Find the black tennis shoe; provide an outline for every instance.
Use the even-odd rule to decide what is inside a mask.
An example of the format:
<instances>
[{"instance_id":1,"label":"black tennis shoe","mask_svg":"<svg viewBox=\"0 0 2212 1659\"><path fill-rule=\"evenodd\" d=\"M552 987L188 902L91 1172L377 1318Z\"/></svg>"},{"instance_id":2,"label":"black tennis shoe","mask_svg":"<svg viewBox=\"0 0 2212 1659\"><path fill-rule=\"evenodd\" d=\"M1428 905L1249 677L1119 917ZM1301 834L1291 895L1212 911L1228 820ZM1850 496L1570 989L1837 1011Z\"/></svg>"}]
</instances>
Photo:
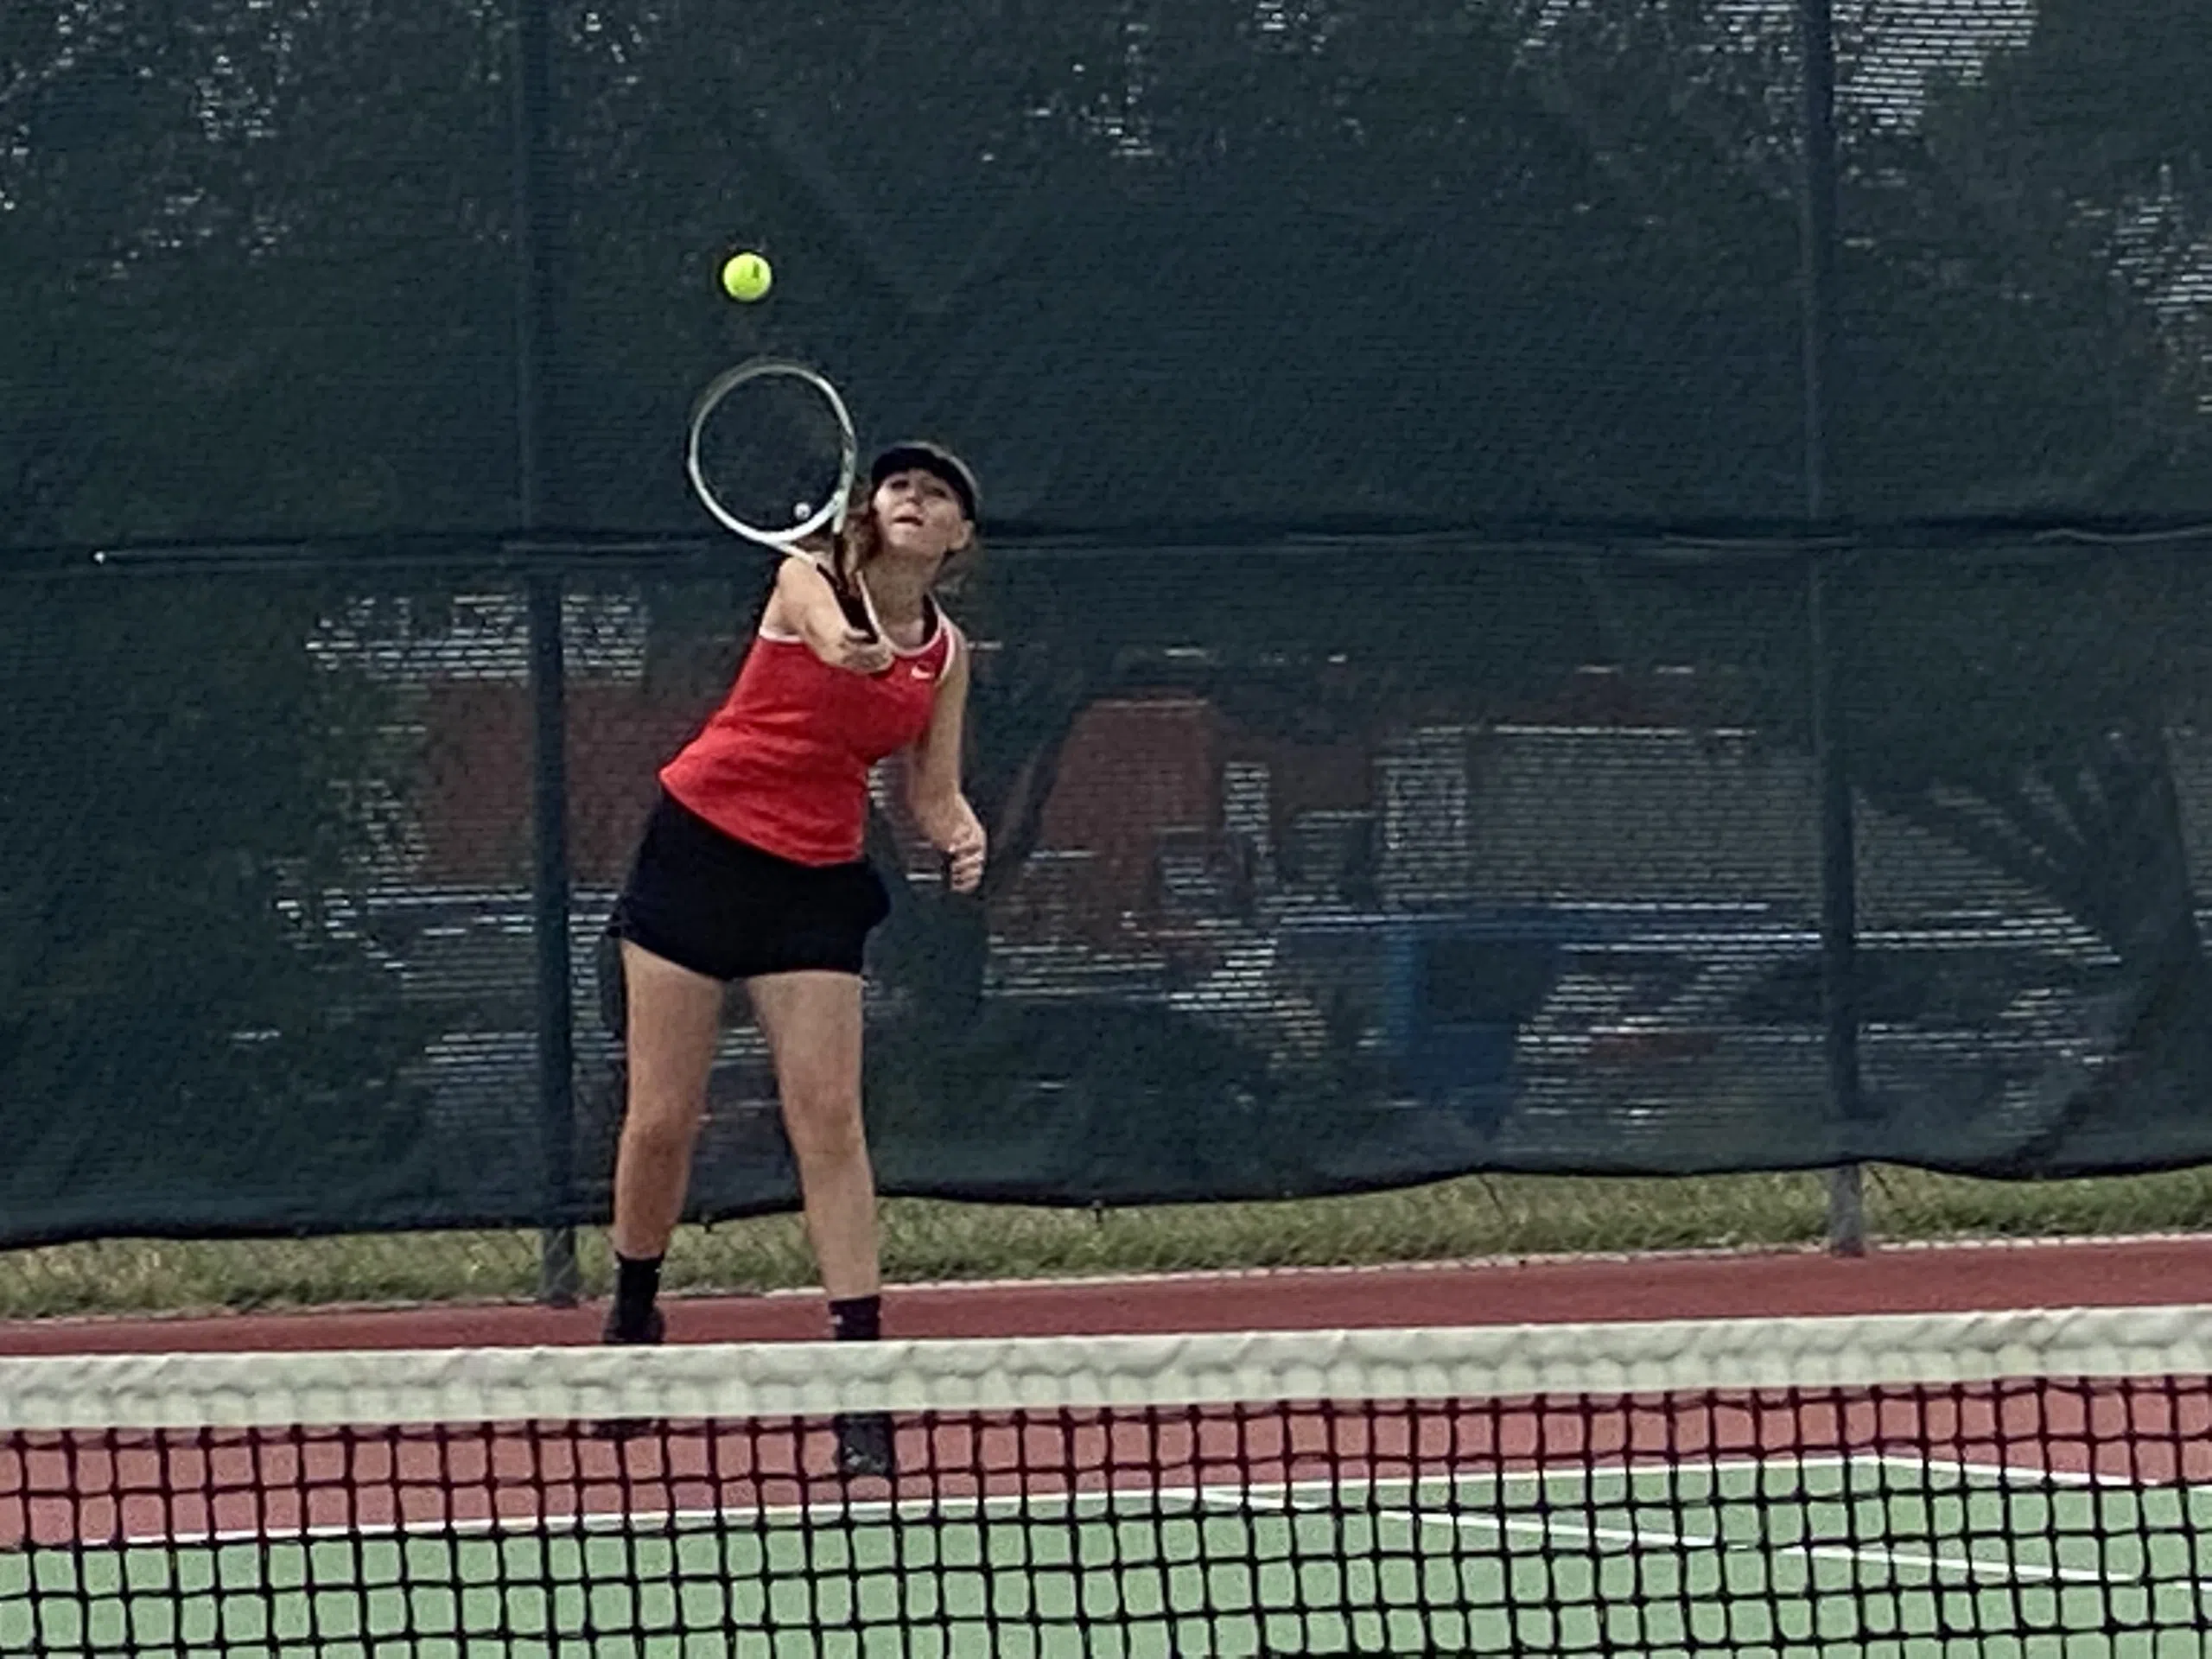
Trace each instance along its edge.
<instances>
[{"instance_id":1,"label":"black tennis shoe","mask_svg":"<svg viewBox=\"0 0 2212 1659\"><path fill-rule=\"evenodd\" d=\"M893 1478L897 1473L892 1418L883 1412L841 1414L834 1421L837 1443L837 1472L843 1478Z\"/></svg>"}]
</instances>

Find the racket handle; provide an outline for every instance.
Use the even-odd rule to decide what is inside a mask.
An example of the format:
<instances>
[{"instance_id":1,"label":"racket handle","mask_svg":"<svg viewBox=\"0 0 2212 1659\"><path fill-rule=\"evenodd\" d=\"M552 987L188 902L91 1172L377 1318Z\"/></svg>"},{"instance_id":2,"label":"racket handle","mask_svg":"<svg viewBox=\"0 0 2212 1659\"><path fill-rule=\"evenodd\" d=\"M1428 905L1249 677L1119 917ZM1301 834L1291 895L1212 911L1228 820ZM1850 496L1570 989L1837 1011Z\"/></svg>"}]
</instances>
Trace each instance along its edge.
<instances>
[{"instance_id":1,"label":"racket handle","mask_svg":"<svg viewBox=\"0 0 2212 1659\"><path fill-rule=\"evenodd\" d=\"M840 607L849 626L864 639L873 642L880 639L880 634L868 607L864 601L839 584L836 589Z\"/></svg>"},{"instance_id":2,"label":"racket handle","mask_svg":"<svg viewBox=\"0 0 2212 1659\"><path fill-rule=\"evenodd\" d=\"M877 636L869 609L860 592L857 575L849 579L843 569L842 556L844 550L841 540L833 537L825 551L825 556L815 561L827 579L847 626L865 639L874 640Z\"/></svg>"},{"instance_id":3,"label":"racket handle","mask_svg":"<svg viewBox=\"0 0 2212 1659\"><path fill-rule=\"evenodd\" d=\"M877 621L872 601L861 573L857 569L853 573L852 582L856 611L853 613L856 626L869 640L880 640L884 636Z\"/></svg>"}]
</instances>

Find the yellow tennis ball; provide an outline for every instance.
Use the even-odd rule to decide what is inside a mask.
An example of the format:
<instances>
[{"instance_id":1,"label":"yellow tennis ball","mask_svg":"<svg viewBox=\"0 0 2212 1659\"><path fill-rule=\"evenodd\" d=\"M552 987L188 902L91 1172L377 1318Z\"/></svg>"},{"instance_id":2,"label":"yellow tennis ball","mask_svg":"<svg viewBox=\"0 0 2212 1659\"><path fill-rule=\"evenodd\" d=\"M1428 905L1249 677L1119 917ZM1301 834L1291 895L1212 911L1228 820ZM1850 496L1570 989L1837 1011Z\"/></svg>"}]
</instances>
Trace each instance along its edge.
<instances>
[{"instance_id":1,"label":"yellow tennis ball","mask_svg":"<svg viewBox=\"0 0 2212 1659\"><path fill-rule=\"evenodd\" d=\"M721 268L721 280L724 289L732 298L743 302L756 302L769 292L772 281L772 273L768 261L758 252L744 251L732 256Z\"/></svg>"}]
</instances>

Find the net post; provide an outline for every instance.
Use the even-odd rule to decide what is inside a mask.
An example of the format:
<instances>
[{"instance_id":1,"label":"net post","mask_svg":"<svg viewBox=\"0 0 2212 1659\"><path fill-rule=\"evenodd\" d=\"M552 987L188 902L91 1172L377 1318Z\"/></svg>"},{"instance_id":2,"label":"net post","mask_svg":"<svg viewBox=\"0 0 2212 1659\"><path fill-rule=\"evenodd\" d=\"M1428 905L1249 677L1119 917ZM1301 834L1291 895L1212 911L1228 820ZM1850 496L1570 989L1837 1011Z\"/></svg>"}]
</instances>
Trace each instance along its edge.
<instances>
[{"instance_id":1,"label":"net post","mask_svg":"<svg viewBox=\"0 0 2212 1659\"><path fill-rule=\"evenodd\" d=\"M568 1217L572 1206L574 1143L573 1051L565 759L565 667L563 634L563 586L558 573L531 575L527 583L533 736L533 931L536 942L537 1061L545 1224L541 1232L538 1300L554 1306L572 1306L580 1294L575 1230ZM515 257L515 407L518 525L527 534L542 521L544 431L542 365L550 283L546 210L550 30L546 0L516 0L513 16L512 175Z\"/></svg>"},{"instance_id":2,"label":"net post","mask_svg":"<svg viewBox=\"0 0 2212 1659\"><path fill-rule=\"evenodd\" d=\"M1850 1139L1863 1107L1857 1038L1855 841L1849 756L1841 696L1843 651L1835 612L1834 556L1816 545L1808 552L1807 602L1812 663L1811 714L1818 801L1826 1070L1832 1119ZM1838 159L1834 115L1835 67L1831 0L1800 0L1804 168L1800 205L1805 526L1817 537L1832 524L1838 223ZM1866 1250L1862 1171L1849 1162L1830 1171L1826 1227L1828 1248L1838 1255L1859 1255Z\"/></svg>"}]
</instances>

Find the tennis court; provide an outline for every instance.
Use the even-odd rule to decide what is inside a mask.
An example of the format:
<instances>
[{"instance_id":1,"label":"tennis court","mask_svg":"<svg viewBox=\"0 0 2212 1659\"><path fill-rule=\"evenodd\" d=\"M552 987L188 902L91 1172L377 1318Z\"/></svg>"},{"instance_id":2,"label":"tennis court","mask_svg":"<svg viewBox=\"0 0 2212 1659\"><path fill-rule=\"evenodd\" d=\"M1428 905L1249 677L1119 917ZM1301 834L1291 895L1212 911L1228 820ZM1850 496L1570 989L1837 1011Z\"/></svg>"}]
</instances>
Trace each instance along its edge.
<instances>
[{"instance_id":1,"label":"tennis court","mask_svg":"<svg viewBox=\"0 0 2212 1659\"><path fill-rule=\"evenodd\" d=\"M2117 1310L819 1345L696 1345L635 1353L540 1350L72 1357L0 1361L0 1652L60 1655L1135 1655L1324 1653L2163 1656L2200 1653L2212 1601L2212 1313L2199 1308ZM880 1408L899 1414L899 1481L842 1483L827 1471L834 1413Z\"/></svg>"}]
</instances>

